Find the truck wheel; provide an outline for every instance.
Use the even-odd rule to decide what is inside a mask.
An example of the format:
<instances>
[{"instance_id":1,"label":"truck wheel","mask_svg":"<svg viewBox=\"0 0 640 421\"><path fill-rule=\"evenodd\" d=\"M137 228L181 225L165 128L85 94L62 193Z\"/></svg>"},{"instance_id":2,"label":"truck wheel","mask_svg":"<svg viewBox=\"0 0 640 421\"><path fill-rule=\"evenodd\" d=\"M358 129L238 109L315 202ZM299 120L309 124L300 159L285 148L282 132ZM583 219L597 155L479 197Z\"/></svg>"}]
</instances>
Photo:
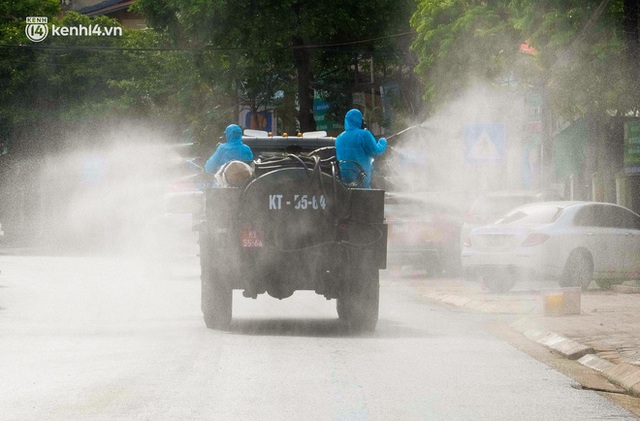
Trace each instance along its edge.
<instances>
[{"instance_id":1,"label":"truck wheel","mask_svg":"<svg viewBox=\"0 0 640 421\"><path fill-rule=\"evenodd\" d=\"M377 267L363 267L358 267L359 275L345 280L346 285L341 295L337 300L337 309L339 318L347 323L350 330L359 331L373 331L377 324L379 309L379 272Z\"/></svg>"},{"instance_id":2,"label":"truck wheel","mask_svg":"<svg viewBox=\"0 0 640 421\"><path fill-rule=\"evenodd\" d=\"M201 306L207 328L224 330L228 328L231 322L232 316L232 295L233 291L219 272L210 267L205 269L206 265L204 266L202 275Z\"/></svg>"}]
</instances>

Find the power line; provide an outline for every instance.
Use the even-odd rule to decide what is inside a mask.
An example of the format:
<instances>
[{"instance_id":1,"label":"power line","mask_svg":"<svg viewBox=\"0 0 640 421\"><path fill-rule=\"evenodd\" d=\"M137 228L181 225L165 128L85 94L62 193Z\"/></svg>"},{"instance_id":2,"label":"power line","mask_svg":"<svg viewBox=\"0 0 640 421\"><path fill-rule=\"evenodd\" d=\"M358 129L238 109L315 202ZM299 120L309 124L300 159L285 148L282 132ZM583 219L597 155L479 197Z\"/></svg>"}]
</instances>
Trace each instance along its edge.
<instances>
[{"instance_id":1,"label":"power line","mask_svg":"<svg viewBox=\"0 0 640 421\"><path fill-rule=\"evenodd\" d=\"M0 48L9 49L15 49L41 51L67 51L71 50L80 51L118 51L141 52L149 51L174 52L190 52L213 51L233 52L234 51L249 51L256 48L232 47L214 47L210 46L198 47L125 47L86 45L54 45L32 44L0 44ZM270 50L287 49L297 50L300 49L328 49L338 47L366 44L382 40L408 36L410 35L415 36L416 32L404 32L375 38L337 43L317 44L313 44L297 46L270 48L265 48Z\"/></svg>"},{"instance_id":2,"label":"power line","mask_svg":"<svg viewBox=\"0 0 640 421\"><path fill-rule=\"evenodd\" d=\"M376 41L407 36L410 35L416 36L416 32L410 31L411 32L406 32L395 34L374 38L363 40L348 42L328 44L310 45L305 45L292 48L296 49L309 49L326 48L344 46L362 44L368 43Z\"/></svg>"}]
</instances>

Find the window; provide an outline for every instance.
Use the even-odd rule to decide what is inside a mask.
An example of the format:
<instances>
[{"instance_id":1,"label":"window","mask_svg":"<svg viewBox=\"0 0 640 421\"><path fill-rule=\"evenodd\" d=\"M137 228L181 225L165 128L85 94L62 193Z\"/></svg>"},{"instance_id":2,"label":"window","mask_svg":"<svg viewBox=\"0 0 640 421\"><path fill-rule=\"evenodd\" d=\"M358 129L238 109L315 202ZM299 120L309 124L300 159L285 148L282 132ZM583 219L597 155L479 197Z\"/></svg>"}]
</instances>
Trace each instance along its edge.
<instances>
[{"instance_id":1,"label":"window","mask_svg":"<svg viewBox=\"0 0 640 421\"><path fill-rule=\"evenodd\" d=\"M593 227L598 226L597 222L596 207L594 206L587 206L578 211L574 218L573 225L578 226L588 226Z\"/></svg>"},{"instance_id":2,"label":"window","mask_svg":"<svg viewBox=\"0 0 640 421\"><path fill-rule=\"evenodd\" d=\"M616 206L601 206L600 218L601 226L620 229L640 229L640 218L627 210Z\"/></svg>"},{"instance_id":3,"label":"window","mask_svg":"<svg viewBox=\"0 0 640 421\"><path fill-rule=\"evenodd\" d=\"M574 226L585 226L609 228L624 229L631 229L640 230L640 217L625 209L614 205L593 205L584 208L577 213L574 219Z\"/></svg>"},{"instance_id":4,"label":"window","mask_svg":"<svg viewBox=\"0 0 640 421\"><path fill-rule=\"evenodd\" d=\"M511 224L548 224L554 222L562 212L562 208L555 206L537 206L533 207L529 207L509 214L496 223L506 225Z\"/></svg>"}]
</instances>

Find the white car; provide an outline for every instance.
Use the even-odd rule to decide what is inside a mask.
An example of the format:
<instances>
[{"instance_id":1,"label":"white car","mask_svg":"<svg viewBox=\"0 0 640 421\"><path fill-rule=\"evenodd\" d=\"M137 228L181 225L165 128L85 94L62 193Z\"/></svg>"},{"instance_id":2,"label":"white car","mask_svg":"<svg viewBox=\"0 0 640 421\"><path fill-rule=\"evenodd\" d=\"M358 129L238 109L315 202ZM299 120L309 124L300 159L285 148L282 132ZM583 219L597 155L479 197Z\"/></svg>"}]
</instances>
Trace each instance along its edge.
<instances>
[{"instance_id":1,"label":"white car","mask_svg":"<svg viewBox=\"0 0 640 421\"><path fill-rule=\"evenodd\" d=\"M476 198L473 202L466 215L464 223L461 230L461 240L464 240L468 236L472 229L492 223L496 221L509 211L516 208L533 202L554 201L563 200L562 196L553 191L544 191L540 192L528 191L497 191L484 194Z\"/></svg>"},{"instance_id":2,"label":"white car","mask_svg":"<svg viewBox=\"0 0 640 421\"><path fill-rule=\"evenodd\" d=\"M626 208L613 204L593 202L540 202L517 207L493 224L473 229L463 242L461 261L467 278L475 279L480 278L489 289L499 292L509 291L520 277L538 277L558 279L561 286L580 286L587 289L593 279L603 289L623 280L640 278L640 216Z\"/></svg>"}]
</instances>

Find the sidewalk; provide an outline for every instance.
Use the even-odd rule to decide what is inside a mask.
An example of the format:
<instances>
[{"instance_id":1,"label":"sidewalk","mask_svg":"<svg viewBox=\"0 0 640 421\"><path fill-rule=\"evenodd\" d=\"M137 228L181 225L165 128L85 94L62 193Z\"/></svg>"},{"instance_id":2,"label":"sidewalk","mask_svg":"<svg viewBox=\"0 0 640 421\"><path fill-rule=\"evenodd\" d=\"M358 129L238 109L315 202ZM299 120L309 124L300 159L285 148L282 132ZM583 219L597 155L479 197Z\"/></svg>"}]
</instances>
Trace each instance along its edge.
<instances>
[{"instance_id":1,"label":"sidewalk","mask_svg":"<svg viewBox=\"0 0 640 421\"><path fill-rule=\"evenodd\" d=\"M519 285L511 292L504 294L493 293L482 288L481 284L458 279L409 279L410 284L415 287L424 299L457 307L469 311L521 316L510 326L528 338L544 345L554 352L600 372L613 383L626 389L630 394L640 397L640 288L631 286L614 287L613 291L603 291L596 288L580 293L580 314L545 316L545 293L561 291L555 283Z\"/></svg>"}]
</instances>

